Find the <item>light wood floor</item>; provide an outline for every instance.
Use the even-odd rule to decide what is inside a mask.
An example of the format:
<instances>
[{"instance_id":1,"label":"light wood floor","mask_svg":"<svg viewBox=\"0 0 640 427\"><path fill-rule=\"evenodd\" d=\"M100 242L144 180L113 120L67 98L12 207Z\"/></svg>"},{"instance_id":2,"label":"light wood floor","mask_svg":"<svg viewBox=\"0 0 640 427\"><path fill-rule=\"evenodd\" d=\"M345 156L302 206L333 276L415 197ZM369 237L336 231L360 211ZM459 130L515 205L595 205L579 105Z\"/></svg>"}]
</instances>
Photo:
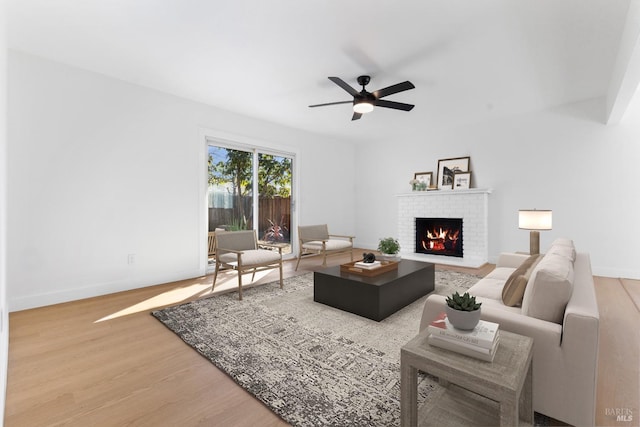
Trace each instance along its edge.
<instances>
[{"instance_id":1,"label":"light wood floor","mask_svg":"<svg viewBox=\"0 0 640 427\"><path fill-rule=\"evenodd\" d=\"M195 299L210 294L212 276L208 276L10 314L10 337L8 383L5 419L5 426L195 426L280 426L286 424L209 362L198 354L149 314L151 310ZM640 323L640 281L595 278L602 324L597 409L598 425L639 425L639 339L637 327ZM320 259L302 260L299 272L294 272L295 262L285 262L286 277L319 269ZM606 413L609 408L632 410L634 422L618 422ZM236 289L235 273L224 273L215 293ZM477 270L437 266L444 268L484 275L494 267L487 266ZM348 261L348 255L329 258L330 266ZM277 279L277 273L273 272L259 279L258 284Z\"/></svg>"}]
</instances>

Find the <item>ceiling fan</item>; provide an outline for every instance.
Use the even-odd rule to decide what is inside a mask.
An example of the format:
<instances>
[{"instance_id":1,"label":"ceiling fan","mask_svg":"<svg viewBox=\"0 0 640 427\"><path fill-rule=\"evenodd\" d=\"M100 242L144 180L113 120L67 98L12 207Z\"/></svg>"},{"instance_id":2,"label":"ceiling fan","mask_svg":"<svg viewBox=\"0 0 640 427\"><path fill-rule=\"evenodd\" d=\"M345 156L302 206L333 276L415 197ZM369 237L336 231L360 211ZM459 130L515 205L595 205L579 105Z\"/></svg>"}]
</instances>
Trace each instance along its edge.
<instances>
[{"instance_id":1,"label":"ceiling fan","mask_svg":"<svg viewBox=\"0 0 640 427\"><path fill-rule=\"evenodd\" d=\"M354 112L351 120L359 120L363 114L373 111L374 106L396 109L405 111L409 111L413 109L414 105L380 99L381 98L400 92L416 88L411 82L407 81L371 92L366 91L365 87L370 81L370 76L362 75L357 78L357 82L362 86L362 91L359 92L341 79L337 77L327 77L332 81L353 96L353 100L310 105L311 108L325 106L352 103Z\"/></svg>"}]
</instances>

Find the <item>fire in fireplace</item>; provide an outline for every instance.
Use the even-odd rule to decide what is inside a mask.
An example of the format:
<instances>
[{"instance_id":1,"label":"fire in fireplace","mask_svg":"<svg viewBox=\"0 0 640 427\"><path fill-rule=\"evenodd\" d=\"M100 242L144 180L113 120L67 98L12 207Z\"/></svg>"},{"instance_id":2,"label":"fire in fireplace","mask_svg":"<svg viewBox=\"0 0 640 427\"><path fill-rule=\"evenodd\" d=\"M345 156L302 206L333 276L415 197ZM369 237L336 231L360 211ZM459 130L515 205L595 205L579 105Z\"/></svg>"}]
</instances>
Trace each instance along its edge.
<instances>
[{"instance_id":1,"label":"fire in fireplace","mask_svg":"<svg viewBox=\"0 0 640 427\"><path fill-rule=\"evenodd\" d=\"M462 218L415 218L416 240L416 253L439 255L458 257L463 257L463 237Z\"/></svg>"}]
</instances>

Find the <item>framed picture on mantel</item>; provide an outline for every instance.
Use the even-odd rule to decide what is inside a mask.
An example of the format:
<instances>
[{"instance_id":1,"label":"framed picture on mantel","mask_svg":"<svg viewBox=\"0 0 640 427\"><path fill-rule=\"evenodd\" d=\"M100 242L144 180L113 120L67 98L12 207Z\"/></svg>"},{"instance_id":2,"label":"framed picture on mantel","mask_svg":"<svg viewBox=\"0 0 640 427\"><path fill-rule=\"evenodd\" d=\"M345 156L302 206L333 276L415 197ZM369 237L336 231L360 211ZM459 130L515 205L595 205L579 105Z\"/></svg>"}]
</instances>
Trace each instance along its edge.
<instances>
[{"instance_id":1,"label":"framed picture on mantel","mask_svg":"<svg viewBox=\"0 0 640 427\"><path fill-rule=\"evenodd\" d=\"M469 172L470 157L458 157L460 158L439 159L438 164L437 187L439 190L446 189L454 189L454 175L458 172Z\"/></svg>"},{"instance_id":2,"label":"framed picture on mantel","mask_svg":"<svg viewBox=\"0 0 640 427\"><path fill-rule=\"evenodd\" d=\"M455 190L466 189L470 189L471 176L471 172L455 172L454 175L453 189Z\"/></svg>"},{"instance_id":3,"label":"framed picture on mantel","mask_svg":"<svg viewBox=\"0 0 640 427\"><path fill-rule=\"evenodd\" d=\"M433 172L417 172L415 173L414 174L414 179L424 186L425 189L431 186L432 184L433 178Z\"/></svg>"}]
</instances>

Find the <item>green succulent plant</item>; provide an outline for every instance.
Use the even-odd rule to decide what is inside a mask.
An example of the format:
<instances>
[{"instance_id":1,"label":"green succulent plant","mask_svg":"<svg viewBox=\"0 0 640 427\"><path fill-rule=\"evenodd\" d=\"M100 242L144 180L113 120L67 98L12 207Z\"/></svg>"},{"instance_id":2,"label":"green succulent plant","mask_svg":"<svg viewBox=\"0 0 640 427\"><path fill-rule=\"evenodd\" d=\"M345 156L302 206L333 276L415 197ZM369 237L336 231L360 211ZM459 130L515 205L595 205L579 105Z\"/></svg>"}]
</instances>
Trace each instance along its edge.
<instances>
[{"instance_id":1,"label":"green succulent plant","mask_svg":"<svg viewBox=\"0 0 640 427\"><path fill-rule=\"evenodd\" d=\"M399 242L395 239L391 237L383 238L379 241L378 249L381 253L386 254L396 254L400 251L400 247Z\"/></svg>"},{"instance_id":2,"label":"green succulent plant","mask_svg":"<svg viewBox=\"0 0 640 427\"><path fill-rule=\"evenodd\" d=\"M473 311L477 310L481 307L482 303L477 303L475 296L471 296L467 291L462 295L456 292L450 296L446 298L447 305L453 309L461 311Z\"/></svg>"}]
</instances>

